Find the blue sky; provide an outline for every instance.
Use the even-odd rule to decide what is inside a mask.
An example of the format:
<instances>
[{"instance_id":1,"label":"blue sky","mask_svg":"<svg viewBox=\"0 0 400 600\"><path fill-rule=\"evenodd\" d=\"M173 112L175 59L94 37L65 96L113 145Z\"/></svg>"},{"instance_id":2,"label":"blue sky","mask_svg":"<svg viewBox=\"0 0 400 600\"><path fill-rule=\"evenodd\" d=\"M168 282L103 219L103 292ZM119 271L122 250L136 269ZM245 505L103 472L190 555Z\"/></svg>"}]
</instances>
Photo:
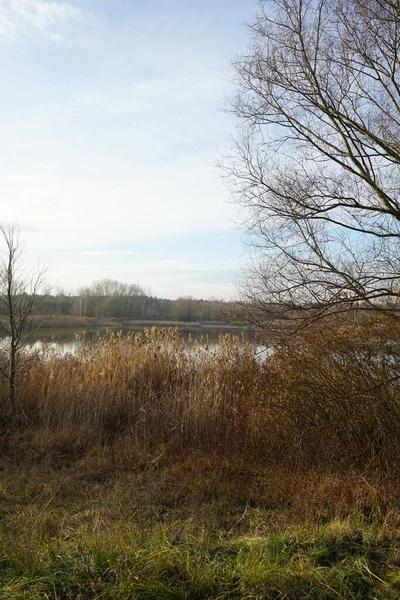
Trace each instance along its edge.
<instances>
[{"instance_id":1,"label":"blue sky","mask_svg":"<svg viewBox=\"0 0 400 600\"><path fill-rule=\"evenodd\" d=\"M228 146L236 122L220 109L231 90L230 60L246 46L247 33L244 24L256 10L256 3L248 0L64 0L0 0L0 179L3 223L18 222L26 245L26 255L31 263L39 261L48 267L47 281L70 292L103 277L139 283L156 295L174 298L180 296L230 298L237 295L234 281L240 271L244 251L241 234L235 227L237 216L215 163Z\"/></svg>"}]
</instances>

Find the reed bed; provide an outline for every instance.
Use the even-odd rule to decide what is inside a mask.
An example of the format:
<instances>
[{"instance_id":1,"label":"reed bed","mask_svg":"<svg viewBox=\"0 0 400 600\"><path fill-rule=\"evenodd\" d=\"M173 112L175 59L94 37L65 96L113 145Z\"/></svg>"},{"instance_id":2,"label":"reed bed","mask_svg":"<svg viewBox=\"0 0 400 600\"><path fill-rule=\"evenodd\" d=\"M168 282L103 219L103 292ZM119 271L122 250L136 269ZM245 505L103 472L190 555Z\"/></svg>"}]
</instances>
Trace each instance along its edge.
<instances>
[{"instance_id":1,"label":"reed bed","mask_svg":"<svg viewBox=\"0 0 400 600\"><path fill-rule=\"evenodd\" d=\"M18 382L18 402L4 420L12 426L20 428L35 426L52 431L73 431L75 435L87 436L92 442L109 443L121 435L128 436L136 443L147 447L167 443L177 446L217 447L238 438L238 434L248 427L255 382L259 382L264 368L256 359L252 345L236 337L222 336L218 348L210 350L207 339L199 343L191 341L186 349L182 335L175 330L157 330L153 328L139 333L112 333L84 346L77 355L59 355L50 347L28 360ZM8 383L4 381L0 393L6 400Z\"/></svg>"},{"instance_id":2,"label":"reed bed","mask_svg":"<svg viewBox=\"0 0 400 600\"><path fill-rule=\"evenodd\" d=\"M0 384L2 436L4 448L21 447L21 440L36 439L44 452L55 451L70 455L81 455L96 447L120 443L121 439L146 450L159 447L179 452L189 449L249 456L263 461L288 464L295 468L324 464L334 467L371 466L393 470L399 452L400 430L400 353L397 334L392 326L368 323L355 325L332 323L323 327L319 326L277 345L272 355L261 359L257 356L255 346L244 338L228 335L222 336L217 348L210 348L206 338L200 342L189 341L187 348L181 335L174 329L150 329L140 333L111 333L94 343L85 345L77 355L59 355L50 348L30 357L19 374L16 405L9 410L7 380Z\"/></svg>"}]
</instances>

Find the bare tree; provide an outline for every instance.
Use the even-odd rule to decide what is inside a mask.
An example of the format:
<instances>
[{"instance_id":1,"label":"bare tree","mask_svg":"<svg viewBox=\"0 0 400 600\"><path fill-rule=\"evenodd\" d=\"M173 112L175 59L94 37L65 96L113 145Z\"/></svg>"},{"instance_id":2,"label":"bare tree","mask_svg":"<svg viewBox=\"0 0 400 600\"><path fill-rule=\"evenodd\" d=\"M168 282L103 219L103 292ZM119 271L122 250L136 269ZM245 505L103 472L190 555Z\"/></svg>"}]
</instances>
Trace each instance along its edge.
<instances>
[{"instance_id":1,"label":"bare tree","mask_svg":"<svg viewBox=\"0 0 400 600\"><path fill-rule=\"evenodd\" d=\"M25 270L21 261L23 245L20 241L18 228L13 226L7 227L0 225L0 233L3 239L4 245L0 258L0 348L5 359L0 367L1 374L6 378L9 384L9 401L11 410L15 403L16 380L18 372L26 362L20 360L20 351L38 329L38 322L33 322L31 318L35 311L41 298L40 291L44 277L44 270L38 268L36 271L29 273Z\"/></svg>"},{"instance_id":2,"label":"bare tree","mask_svg":"<svg viewBox=\"0 0 400 600\"><path fill-rule=\"evenodd\" d=\"M93 282L91 286L82 287L79 291L79 316L87 316L94 317L104 316L108 317L129 316L138 309L138 299L143 299L146 295L144 289L138 284L129 284L110 279L104 279L102 280Z\"/></svg>"},{"instance_id":3,"label":"bare tree","mask_svg":"<svg viewBox=\"0 0 400 600\"><path fill-rule=\"evenodd\" d=\"M400 0L271 0L261 2L259 12L250 26L251 39L248 51L235 61L237 92L230 109L239 117L242 127L235 149L225 167L229 172L236 197L244 209L254 251L252 269L245 293L254 309L252 315L256 321L272 315L293 319L295 326L331 313L351 309L384 311L396 317L399 311L400 257Z\"/></svg>"}]
</instances>

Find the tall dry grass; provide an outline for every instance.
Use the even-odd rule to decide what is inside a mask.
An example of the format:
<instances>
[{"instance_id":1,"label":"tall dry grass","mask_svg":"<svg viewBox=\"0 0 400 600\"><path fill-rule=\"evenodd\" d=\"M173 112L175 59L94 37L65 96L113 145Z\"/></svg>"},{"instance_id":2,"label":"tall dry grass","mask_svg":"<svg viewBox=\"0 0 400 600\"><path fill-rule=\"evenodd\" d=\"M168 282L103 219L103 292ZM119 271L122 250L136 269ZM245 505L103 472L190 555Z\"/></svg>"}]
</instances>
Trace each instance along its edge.
<instances>
[{"instance_id":1,"label":"tall dry grass","mask_svg":"<svg viewBox=\"0 0 400 600\"><path fill-rule=\"evenodd\" d=\"M39 426L50 431L73 431L75 435L87 436L94 442L107 443L122 435L128 436L136 443L146 447L168 443L180 448L188 446L215 447L233 443L249 426L254 387L262 377L263 366L257 362L252 346L236 337L223 336L217 349L210 350L207 343L191 342L186 349L183 338L176 330L151 330L140 333L124 335L111 333L94 344L85 345L77 356L61 356L49 348L28 361L18 383L18 401L11 415L3 415L3 421L19 427ZM0 393L2 398L7 397L7 385L3 383Z\"/></svg>"},{"instance_id":2,"label":"tall dry grass","mask_svg":"<svg viewBox=\"0 0 400 600\"><path fill-rule=\"evenodd\" d=\"M297 468L322 464L334 467L373 466L391 469L399 454L400 428L400 356L398 332L380 323L352 325L332 322L329 326L318 326L277 345L272 356L266 359L256 358L254 345L236 336L221 336L218 348L212 349L205 343L190 342L186 348L182 336L175 330L148 330L143 333L111 334L100 339L100 343L84 346L78 355L59 356L50 348L28 360L18 380L17 401L11 412L6 412L7 384L3 381L0 386L0 419L3 426L3 445L21 444L34 434L45 449L67 454L84 453L97 445L114 444L122 439L144 449L162 447L181 452L187 449L250 455L269 462L285 463Z\"/></svg>"}]
</instances>

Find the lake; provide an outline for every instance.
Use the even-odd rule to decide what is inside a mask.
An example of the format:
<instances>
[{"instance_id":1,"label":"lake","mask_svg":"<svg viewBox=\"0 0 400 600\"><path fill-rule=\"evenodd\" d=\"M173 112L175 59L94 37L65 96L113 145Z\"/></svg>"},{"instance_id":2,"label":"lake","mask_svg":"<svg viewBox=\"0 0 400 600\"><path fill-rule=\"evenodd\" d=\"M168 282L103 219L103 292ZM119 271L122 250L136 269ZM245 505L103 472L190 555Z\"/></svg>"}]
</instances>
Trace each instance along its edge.
<instances>
[{"instance_id":1,"label":"lake","mask_svg":"<svg viewBox=\"0 0 400 600\"><path fill-rule=\"evenodd\" d=\"M64 328L44 328L35 333L27 345L27 347L33 350L40 350L45 344L55 349L62 354L70 353L75 354L80 347L85 343L96 341L97 338L104 335L108 332L116 332L121 331L125 334L130 331L139 332L152 327L149 325L142 325L138 324L129 328L116 326L116 327L85 329L81 327L76 328L72 327ZM188 326L180 326L175 328L181 333L186 342L190 336L197 341L207 336L210 345L214 346L218 344L220 334L229 334L241 336L244 332L250 340L253 334L251 330L240 327L226 326L222 325L216 326L201 325L192 327Z\"/></svg>"}]
</instances>

